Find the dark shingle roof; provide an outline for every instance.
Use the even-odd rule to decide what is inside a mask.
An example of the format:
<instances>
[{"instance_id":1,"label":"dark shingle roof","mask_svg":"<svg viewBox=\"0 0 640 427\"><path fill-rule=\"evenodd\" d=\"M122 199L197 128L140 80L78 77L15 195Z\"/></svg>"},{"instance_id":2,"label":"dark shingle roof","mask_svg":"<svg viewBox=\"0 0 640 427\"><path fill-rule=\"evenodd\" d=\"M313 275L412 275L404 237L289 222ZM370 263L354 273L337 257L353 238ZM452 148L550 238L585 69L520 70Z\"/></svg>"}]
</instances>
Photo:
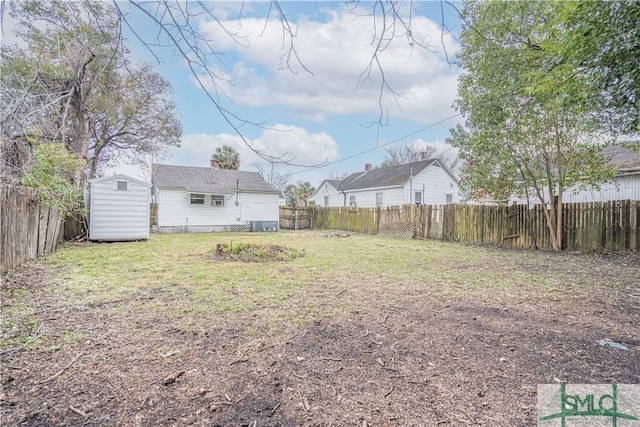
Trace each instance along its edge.
<instances>
[{"instance_id":1,"label":"dark shingle roof","mask_svg":"<svg viewBox=\"0 0 640 427\"><path fill-rule=\"evenodd\" d=\"M326 180L327 183L331 184L334 188L338 189L342 181L340 180Z\"/></svg>"},{"instance_id":2,"label":"dark shingle roof","mask_svg":"<svg viewBox=\"0 0 640 427\"><path fill-rule=\"evenodd\" d=\"M635 151L629 148L615 145L611 145L604 148L602 152L611 162L620 168L627 168L640 166L640 151ZM636 149L640 149L640 142L630 143L630 147L635 143Z\"/></svg>"},{"instance_id":3,"label":"dark shingle roof","mask_svg":"<svg viewBox=\"0 0 640 427\"><path fill-rule=\"evenodd\" d=\"M437 161L436 158L422 161L390 167L373 169L368 172L363 171L354 173L346 177L340 184L339 189L344 191L371 188L397 186L401 186L411 178L419 173L423 170Z\"/></svg>"},{"instance_id":4,"label":"dark shingle roof","mask_svg":"<svg viewBox=\"0 0 640 427\"><path fill-rule=\"evenodd\" d=\"M269 187L259 173L233 170L210 168L212 167L195 167L155 164L153 166L153 183L159 187L185 188L187 192L194 193L221 194L228 194L232 193L237 189L244 191L250 191L272 193L278 193L278 190Z\"/></svg>"}]
</instances>

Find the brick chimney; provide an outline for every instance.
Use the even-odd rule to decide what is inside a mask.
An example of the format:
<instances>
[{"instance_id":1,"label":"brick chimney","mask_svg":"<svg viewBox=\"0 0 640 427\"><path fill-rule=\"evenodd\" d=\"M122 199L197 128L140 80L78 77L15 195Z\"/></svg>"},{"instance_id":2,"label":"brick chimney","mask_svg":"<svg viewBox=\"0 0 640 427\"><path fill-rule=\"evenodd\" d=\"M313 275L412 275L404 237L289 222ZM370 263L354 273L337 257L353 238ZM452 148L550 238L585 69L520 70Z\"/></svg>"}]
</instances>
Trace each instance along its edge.
<instances>
[{"instance_id":1,"label":"brick chimney","mask_svg":"<svg viewBox=\"0 0 640 427\"><path fill-rule=\"evenodd\" d=\"M212 168L220 169L220 162L216 160L211 159L210 163Z\"/></svg>"},{"instance_id":2,"label":"brick chimney","mask_svg":"<svg viewBox=\"0 0 640 427\"><path fill-rule=\"evenodd\" d=\"M366 163L364 168L365 172L368 172L372 170L372 164L368 163Z\"/></svg>"}]
</instances>

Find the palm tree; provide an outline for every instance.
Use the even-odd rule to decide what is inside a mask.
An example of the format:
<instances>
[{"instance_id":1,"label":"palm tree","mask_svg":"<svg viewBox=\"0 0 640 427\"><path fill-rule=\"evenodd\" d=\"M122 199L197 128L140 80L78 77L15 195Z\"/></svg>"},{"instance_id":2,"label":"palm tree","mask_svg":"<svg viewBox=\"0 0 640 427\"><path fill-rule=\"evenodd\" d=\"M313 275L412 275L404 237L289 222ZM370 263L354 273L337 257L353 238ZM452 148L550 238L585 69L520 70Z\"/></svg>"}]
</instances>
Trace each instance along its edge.
<instances>
[{"instance_id":1,"label":"palm tree","mask_svg":"<svg viewBox=\"0 0 640 427\"><path fill-rule=\"evenodd\" d=\"M297 196L298 200L304 202L304 205L307 206L307 201L306 199L312 195L314 193L315 189L309 182L305 182L299 181L297 184Z\"/></svg>"},{"instance_id":2,"label":"palm tree","mask_svg":"<svg viewBox=\"0 0 640 427\"><path fill-rule=\"evenodd\" d=\"M219 147L216 148L215 153L212 154L211 159L219 163L220 168L225 169L237 170L239 167L239 153L232 147L224 144L221 148Z\"/></svg>"}]
</instances>

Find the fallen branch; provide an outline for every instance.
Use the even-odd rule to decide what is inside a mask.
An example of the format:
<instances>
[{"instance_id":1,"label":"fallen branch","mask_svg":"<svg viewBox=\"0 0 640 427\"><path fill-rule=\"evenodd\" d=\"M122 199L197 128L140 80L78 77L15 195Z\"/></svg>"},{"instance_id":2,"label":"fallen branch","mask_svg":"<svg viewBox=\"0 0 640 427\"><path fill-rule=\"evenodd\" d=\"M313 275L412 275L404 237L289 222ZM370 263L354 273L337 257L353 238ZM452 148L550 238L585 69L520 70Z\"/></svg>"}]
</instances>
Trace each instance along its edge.
<instances>
[{"instance_id":1,"label":"fallen branch","mask_svg":"<svg viewBox=\"0 0 640 427\"><path fill-rule=\"evenodd\" d=\"M69 410L70 410L78 415L84 417L82 418L87 418L88 416L87 414L80 410L72 406L68 406Z\"/></svg>"},{"instance_id":2,"label":"fallen branch","mask_svg":"<svg viewBox=\"0 0 640 427\"><path fill-rule=\"evenodd\" d=\"M384 394L385 399L387 397L393 392L394 388L393 385L390 390Z\"/></svg>"},{"instance_id":3,"label":"fallen branch","mask_svg":"<svg viewBox=\"0 0 640 427\"><path fill-rule=\"evenodd\" d=\"M241 363L247 362L249 360L248 357L243 357L241 358L236 360L230 363L230 366Z\"/></svg>"},{"instance_id":4,"label":"fallen branch","mask_svg":"<svg viewBox=\"0 0 640 427\"><path fill-rule=\"evenodd\" d=\"M398 309L397 309L390 307L384 307L388 310L399 313L400 314L404 317L406 317L406 316L403 312Z\"/></svg>"},{"instance_id":5,"label":"fallen branch","mask_svg":"<svg viewBox=\"0 0 640 427\"><path fill-rule=\"evenodd\" d=\"M23 349L41 336L40 331L42 327L43 322L40 322L35 330L29 338L22 344L18 346L4 350L0 352L0 357L17 352Z\"/></svg>"},{"instance_id":6,"label":"fallen branch","mask_svg":"<svg viewBox=\"0 0 640 427\"><path fill-rule=\"evenodd\" d=\"M345 289L337 293L334 297L336 298L343 294L343 293L347 291L347 289Z\"/></svg>"},{"instance_id":7,"label":"fallen branch","mask_svg":"<svg viewBox=\"0 0 640 427\"><path fill-rule=\"evenodd\" d=\"M299 390L298 393L301 399L303 406L304 410L308 413L309 413L311 408L309 403L307 399L302 394Z\"/></svg>"},{"instance_id":8,"label":"fallen branch","mask_svg":"<svg viewBox=\"0 0 640 427\"><path fill-rule=\"evenodd\" d=\"M273 415L277 409L281 406L281 402L279 402L272 410L270 413L270 416L274 416Z\"/></svg>"},{"instance_id":9,"label":"fallen branch","mask_svg":"<svg viewBox=\"0 0 640 427\"><path fill-rule=\"evenodd\" d=\"M55 374L44 380L38 383L38 385L41 385L50 382L54 380L65 372L83 353L82 352L79 354L68 364Z\"/></svg>"},{"instance_id":10,"label":"fallen branch","mask_svg":"<svg viewBox=\"0 0 640 427\"><path fill-rule=\"evenodd\" d=\"M162 384L164 385L168 385L173 383L181 376L185 373L184 369L183 371L177 371L169 375L163 379Z\"/></svg>"}]
</instances>

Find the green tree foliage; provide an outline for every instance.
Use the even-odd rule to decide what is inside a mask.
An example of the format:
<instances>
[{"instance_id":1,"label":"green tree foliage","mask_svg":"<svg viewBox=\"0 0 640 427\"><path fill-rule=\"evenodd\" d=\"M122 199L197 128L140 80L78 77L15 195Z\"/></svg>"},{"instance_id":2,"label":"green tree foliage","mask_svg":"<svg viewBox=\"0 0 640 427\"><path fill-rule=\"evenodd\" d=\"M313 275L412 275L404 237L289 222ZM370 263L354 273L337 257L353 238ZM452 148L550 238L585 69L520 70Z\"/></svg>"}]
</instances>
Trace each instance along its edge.
<instances>
[{"instance_id":1,"label":"green tree foliage","mask_svg":"<svg viewBox=\"0 0 640 427\"><path fill-rule=\"evenodd\" d=\"M549 39L541 46L557 55L579 73L587 77L585 80L588 96L584 98L600 126L610 132L619 132L627 134L640 134L640 2L632 0L623 1L581 1L561 2L558 14L563 21L562 26L566 30L561 38Z\"/></svg>"},{"instance_id":2,"label":"green tree foliage","mask_svg":"<svg viewBox=\"0 0 640 427\"><path fill-rule=\"evenodd\" d=\"M562 197L566 188L576 185L595 185L612 174L601 152L603 142L594 126L586 101L588 77L544 46L562 39L564 35L560 3L530 1L508 2L466 2L463 14L465 26L461 35L462 47L458 57L463 70L459 83L459 92L456 106L465 118L464 126L456 126L448 142L457 147L464 161L462 185L468 196L491 195L496 198L506 198L515 194L535 199L543 205L553 247L557 250L562 249Z\"/></svg>"},{"instance_id":3,"label":"green tree foliage","mask_svg":"<svg viewBox=\"0 0 640 427\"><path fill-rule=\"evenodd\" d=\"M160 158L169 147L179 146L182 132L182 126L175 113L176 105L170 97L172 89L169 83L147 66L136 68L129 66L127 70L120 70L113 82L105 84L96 97L90 116L91 132L88 152L89 178L95 178L104 167L112 165L123 159L142 166L149 165L149 156Z\"/></svg>"},{"instance_id":4,"label":"green tree foliage","mask_svg":"<svg viewBox=\"0 0 640 427\"><path fill-rule=\"evenodd\" d=\"M21 28L18 33L27 47L2 46L3 71L0 92L2 103L0 107L1 138L12 143L3 145L5 153L24 154L32 151L16 146L21 142L26 145L30 135L36 135L41 142L62 143L83 162L78 163L78 170L69 177L75 186L82 187L87 176L92 179L106 166L122 160L140 164L148 162L148 156L160 157L167 147L178 145L182 129L176 115L169 84L147 66L136 66L127 62L127 50L122 45L119 9L112 3L85 1L72 2L56 1L26 1L12 4L11 14L20 21ZM3 159L3 168L10 168L12 176L22 172L29 160L14 155Z\"/></svg>"},{"instance_id":5,"label":"green tree foliage","mask_svg":"<svg viewBox=\"0 0 640 427\"><path fill-rule=\"evenodd\" d=\"M69 175L73 174L83 162L61 143L34 143L33 148L34 155L30 166L22 179L23 185L36 189L40 202L47 205L56 207L66 216L72 212L77 212L83 210L83 190L72 184L69 179Z\"/></svg>"},{"instance_id":6,"label":"green tree foliage","mask_svg":"<svg viewBox=\"0 0 640 427\"><path fill-rule=\"evenodd\" d=\"M299 181L295 184L290 184L286 187L284 192L287 204L289 206L294 208L299 205L307 206L307 198L311 196L315 192L315 188L308 182Z\"/></svg>"},{"instance_id":7,"label":"green tree foliage","mask_svg":"<svg viewBox=\"0 0 640 427\"><path fill-rule=\"evenodd\" d=\"M217 147L215 151L211 156L211 159L218 162L220 166L220 168L225 169L237 170L240 165L240 161L239 154L236 149L232 147L227 145L223 145L222 147Z\"/></svg>"}]
</instances>

